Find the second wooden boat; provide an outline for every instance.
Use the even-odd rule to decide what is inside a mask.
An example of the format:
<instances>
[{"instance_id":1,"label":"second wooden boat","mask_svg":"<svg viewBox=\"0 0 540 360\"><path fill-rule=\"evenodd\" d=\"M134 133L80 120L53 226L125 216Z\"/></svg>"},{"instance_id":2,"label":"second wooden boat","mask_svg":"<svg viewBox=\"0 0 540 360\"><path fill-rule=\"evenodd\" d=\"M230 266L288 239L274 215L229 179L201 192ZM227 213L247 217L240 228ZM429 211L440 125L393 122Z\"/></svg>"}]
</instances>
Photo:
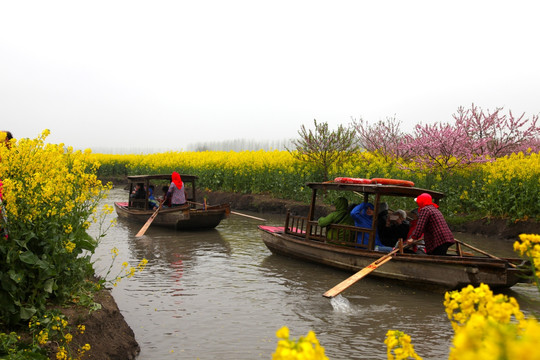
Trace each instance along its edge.
<instances>
[{"instance_id":1,"label":"second wooden boat","mask_svg":"<svg viewBox=\"0 0 540 360\"><path fill-rule=\"evenodd\" d=\"M230 204L222 204L210 206L203 203L200 204L196 202L196 194L195 181L199 178L191 175L181 175L182 180L186 189L186 198L188 202L185 205L176 207L165 207L161 209L153 221L151 226L160 226L180 230L212 229L219 225L221 221L230 215ZM147 222L154 212L148 200L149 195L148 190L151 185L168 184L171 179L171 175L140 175L136 176L128 176L129 188L129 193L131 194L136 183L144 187L146 195L145 199L137 199L129 198L128 202L114 202L115 209L119 218L125 219L143 224Z\"/></svg>"}]
</instances>

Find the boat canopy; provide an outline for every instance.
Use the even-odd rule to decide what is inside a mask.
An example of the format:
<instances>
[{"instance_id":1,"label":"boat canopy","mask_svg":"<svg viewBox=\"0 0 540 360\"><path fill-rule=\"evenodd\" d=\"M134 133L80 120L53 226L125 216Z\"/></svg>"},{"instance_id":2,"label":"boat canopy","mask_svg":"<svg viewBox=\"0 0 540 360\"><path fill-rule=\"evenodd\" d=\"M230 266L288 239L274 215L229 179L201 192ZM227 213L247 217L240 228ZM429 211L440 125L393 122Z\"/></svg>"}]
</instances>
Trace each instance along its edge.
<instances>
[{"instance_id":1,"label":"boat canopy","mask_svg":"<svg viewBox=\"0 0 540 360\"><path fill-rule=\"evenodd\" d=\"M416 197L423 193L427 193L431 195L435 202L436 202L445 196L443 193L425 189L413 187L392 185L372 184L358 184L336 183L317 183L313 182L311 183L307 183L307 186L314 190L327 190L348 191L379 195L405 197Z\"/></svg>"},{"instance_id":2,"label":"boat canopy","mask_svg":"<svg viewBox=\"0 0 540 360\"><path fill-rule=\"evenodd\" d=\"M325 241L325 236L322 229L317 223L315 216L315 211L317 199L317 191L320 190L324 192L331 191L347 191L356 193L364 196L364 202L369 202L369 196L373 196L374 212L371 228L360 228L334 224L330 226L335 228L354 232L355 234L362 233L369 234L369 240L368 249L373 250L375 246L375 238L377 230L378 216L381 209L381 196L389 196L414 198L423 193L427 193L431 195L435 203L445 196L443 193L425 189L408 186L375 184L359 184L328 182L311 182L306 184L312 191L312 197L309 212L307 218L287 214L286 225L286 233L298 235L304 237L308 240L313 239ZM360 245L354 244L355 247L361 247Z\"/></svg>"},{"instance_id":3,"label":"boat canopy","mask_svg":"<svg viewBox=\"0 0 540 360\"><path fill-rule=\"evenodd\" d=\"M139 199L129 198L128 208L141 208L147 211L150 207L148 201L149 192L148 194L149 186L156 182L161 182L165 181L169 183L171 182L171 174L157 174L153 175L133 175L127 176L129 187L129 194L132 194L135 184L143 184L145 191L145 199ZM183 174L179 174L184 184L184 188L186 192L186 200L192 202L196 202L196 190L195 181L198 180L198 176Z\"/></svg>"},{"instance_id":4,"label":"boat canopy","mask_svg":"<svg viewBox=\"0 0 540 360\"><path fill-rule=\"evenodd\" d=\"M143 182L143 183L147 180L166 180L171 181L171 174L158 174L154 175L135 175L127 176L128 181L137 183L139 182ZM180 174L182 181L187 182L193 182L198 179L198 177L193 175Z\"/></svg>"}]
</instances>

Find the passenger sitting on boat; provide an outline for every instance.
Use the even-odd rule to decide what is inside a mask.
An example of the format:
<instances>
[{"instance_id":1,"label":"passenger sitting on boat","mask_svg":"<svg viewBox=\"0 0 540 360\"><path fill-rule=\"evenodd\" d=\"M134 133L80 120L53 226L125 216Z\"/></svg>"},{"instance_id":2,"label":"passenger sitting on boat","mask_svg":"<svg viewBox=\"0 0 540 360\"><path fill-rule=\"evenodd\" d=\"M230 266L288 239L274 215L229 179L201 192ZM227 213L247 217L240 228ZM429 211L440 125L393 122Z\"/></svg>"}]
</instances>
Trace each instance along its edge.
<instances>
[{"instance_id":1,"label":"passenger sitting on boat","mask_svg":"<svg viewBox=\"0 0 540 360\"><path fill-rule=\"evenodd\" d=\"M146 197L146 196L143 183L137 183L130 197L136 199L145 199Z\"/></svg>"},{"instance_id":2,"label":"passenger sitting on boat","mask_svg":"<svg viewBox=\"0 0 540 360\"><path fill-rule=\"evenodd\" d=\"M184 205L186 202L186 198L184 186L184 183L182 182L180 174L175 171L172 174L172 181L169 187L166 197L170 199L171 205L169 206L174 207Z\"/></svg>"},{"instance_id":3,"label":"passenger sitting on boat","mask_svg":"<svg viewBox=\"0 0 540 360\"><path fill-rule=\"evenodd\" d=\"M412 234L416 227L418 220L418 209L416 208L409 213L409 218L411 219L409 222L409 230L407 235L407 239L411 237Z\"/></svg>"},{"instance_id":4,"label":"passenger sitting on boat","mask_svg":"<svg viewBox=\"0 0 540 360\"><path fill-rule=\"evenodd\" d=\"M371 229L372 227L374 208L373 204L366 202L360 204L353 208L351 212L351 216L353 219L356 227ZM385 252L389 252L393 250L392 247L388 247L383 245L380 241L378 232L376 233L375 244L375 250ZM359 233L357 237L357 244L367 245L369 242L369 233Z\"/></svg>"},{"instance_id":5,"label":"passenger sitting on boat","mask_svg":"<svg viewBox=\"0 0 540 360\"><path fill-rule=\"evenodd\" d=\"M406 218L406 211L399 209L393 213L386 216L386 219L383 223L383 219L379 218L379 223L378 230L381 243L385 246L394 247L400 238L406 241L407 237L409 228L409 223Z\"/></svg>"},{"instance_id":6,"label":"passenger sitting on boat","mask_svg":"<svg viewBox=\"0 0 540 360\"><path fill-rule=\"evenodd\" d=\"M456 242L442 214L438 209L438 205L433 203L431 195L427 193L423 193L415 199L419 209L418 214L418 222L415 229L408 240L412 242L412 239L419 239L424 233L424 238L427 254L432 255L446 255L448 248Z\"/></svg>"},{"instance_id":7,"label":"passenger sitting on boat","mask_svg":"<svg viewBox=\"0 0 540 360\"><path fill-rule=\"evenodd\" d=\"M326 216L318 218L318 225L322 227L326 227L332 224L338 224L354 226L354 222L348 210L348 201L345 197L340 197L334 202L335 210ZM328 239L344 242L350 240L350 230L332 228L327 230L326 235Z\"/></svg>"},{"instance_id":8,"label":"passenger sitting on boat","mask_svg":"<svg viewBox=\"0 0 540 360\"><path fill-rule=\"evenodd\" d=\"M411 211L410 211L408 216L409 220L409 230L407 236L404 240L410 238L412 234L416 227L418 220L418 208L416 208ZM421 243L416 244L409 248L413 252L417 254L420 254L425 255L426 253L425 247L425 243L423 240L419 242ZM421 234L420 238L422 238L424 234Z\"/></svg>"},{"instance_id":9,"label":"passenger sitting on boat","mask_svg":"<svg viewBox=\"0 0 540 360\"><path fill-rule=\"evenodd\" d=\"M154 185L149 185L148 196L148 200L149 206L150 208L155 210L156 209L159 207L159 203L154 196Z\"/></svg>"}]
</instances>

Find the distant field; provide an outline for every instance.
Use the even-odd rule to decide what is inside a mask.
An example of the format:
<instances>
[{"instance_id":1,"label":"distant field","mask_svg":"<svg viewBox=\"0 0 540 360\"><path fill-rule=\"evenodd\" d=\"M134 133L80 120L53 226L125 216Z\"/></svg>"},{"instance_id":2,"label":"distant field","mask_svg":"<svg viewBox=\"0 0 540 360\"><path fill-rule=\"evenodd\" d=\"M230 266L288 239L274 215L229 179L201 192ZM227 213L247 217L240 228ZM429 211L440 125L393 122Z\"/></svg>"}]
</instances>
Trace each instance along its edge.
<instances>
[{"instance_id":1,"label":"distant field","mask_svg":"<svg viewBox=\"0 0 540 360\"><path fill-rule=\"evenodd\" d=\"M447 194L440 206L446 216L455 216L471 215L479 217L487 216L508 218L513 220L533 218L540 221L540 154L536 153L525 155L521 153L499 158L492 162L473 165L452 173L428 173L405 169L396 162L387 162L373 154L361 153L351 161L340 169L333 169L332 177L342 176L367 178L380 177L411 180L419 187L441 191ZM309 200L310 192L304 186L306 182L321 181L320 175L309 165L295 161L288 151L273 150L269 151L260 150L256 151L197 151L156 153L144 155L91 154L101 165L98 175L102 177L110 177L143 174L172 173L172 171L200 176L199 186L213 190L247 193L264 193L277 197L305 201ZM411 207L411 204L398 204L399 207ZM408 168L414 169L414 164L408 164Z\"/></svg>"}]
</instances>

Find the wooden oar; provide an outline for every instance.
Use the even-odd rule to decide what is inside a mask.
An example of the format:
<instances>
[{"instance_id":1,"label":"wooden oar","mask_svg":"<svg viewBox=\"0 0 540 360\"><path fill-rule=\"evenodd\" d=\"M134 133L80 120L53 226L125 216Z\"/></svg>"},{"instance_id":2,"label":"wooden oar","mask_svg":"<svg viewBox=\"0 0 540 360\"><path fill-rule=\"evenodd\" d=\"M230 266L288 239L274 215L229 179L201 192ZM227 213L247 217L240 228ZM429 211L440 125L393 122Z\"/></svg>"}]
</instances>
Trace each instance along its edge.
<instances>
[{"instance_id":1,"label":"wooden oar","mask_svg":"<svg viewBox=\"0 0 540 360\"><path fill-rule=\"evenodd\" d=\"M346 279L334 287L323 294L324 297L331 298L336 296L359 280L361 279L376 269L380 266L391 260L394 254L400 251L399 247L373 262L356 273L350 277ZM406 244L403 248L408 247L424 239L420 239L410 243Z\"/></svg>"},{"instance_id":2,"label":"wooden oar","mask_svg":"<svg viewBox=\"0 0 540 360\"><path fill-rule=\"evenodd\" d=\"M153 221L157 215L160 209L161 209L165 199L160 203L160 204L158 208L147 221L144 225L136 235L136 237L140 237L144 235L146 231Z\"/></svg>"},{"instance_id":3,"label":"wooden oar","mask_svg":"<svg viewBox=\"0 0 540 360\"><path fill-rule=\"evenodd\" d=\"M240 213L234 211L230 211L231 214L242 216L255 219L261 221L267 221L264 219L249 215ZM199 205L206 206L206 204L197 203L197 202L188 201L189 203Z\"/></svg>"},{"instance_id":4,"label":"wooden oar","mask_svg":"<svg viewBox=\"0 0 540 360\"><path fill-rule=\"evenodd\" d=\"M509 260L502 259L494 255L488 253L484 251L466 243L465 243L462 241L455 239L456 242L460 243L460 244L470 248L471 249L487 256L498 260L505 261L512 267L516 268L518 267L514 264L508 261Z\"/></svg>"},{"instance_id":5,"label":"wooden oar","mask_svg":"<svg viewBox=\"0 0 540 360\"><path fill-rule=\"evenodd\" d=\"M236 212L232 211L231 210L231 214L242 216L255 219L261 221L267 221L264 219L253 216L249 215Z\"/></svg>"}]
</instances>

